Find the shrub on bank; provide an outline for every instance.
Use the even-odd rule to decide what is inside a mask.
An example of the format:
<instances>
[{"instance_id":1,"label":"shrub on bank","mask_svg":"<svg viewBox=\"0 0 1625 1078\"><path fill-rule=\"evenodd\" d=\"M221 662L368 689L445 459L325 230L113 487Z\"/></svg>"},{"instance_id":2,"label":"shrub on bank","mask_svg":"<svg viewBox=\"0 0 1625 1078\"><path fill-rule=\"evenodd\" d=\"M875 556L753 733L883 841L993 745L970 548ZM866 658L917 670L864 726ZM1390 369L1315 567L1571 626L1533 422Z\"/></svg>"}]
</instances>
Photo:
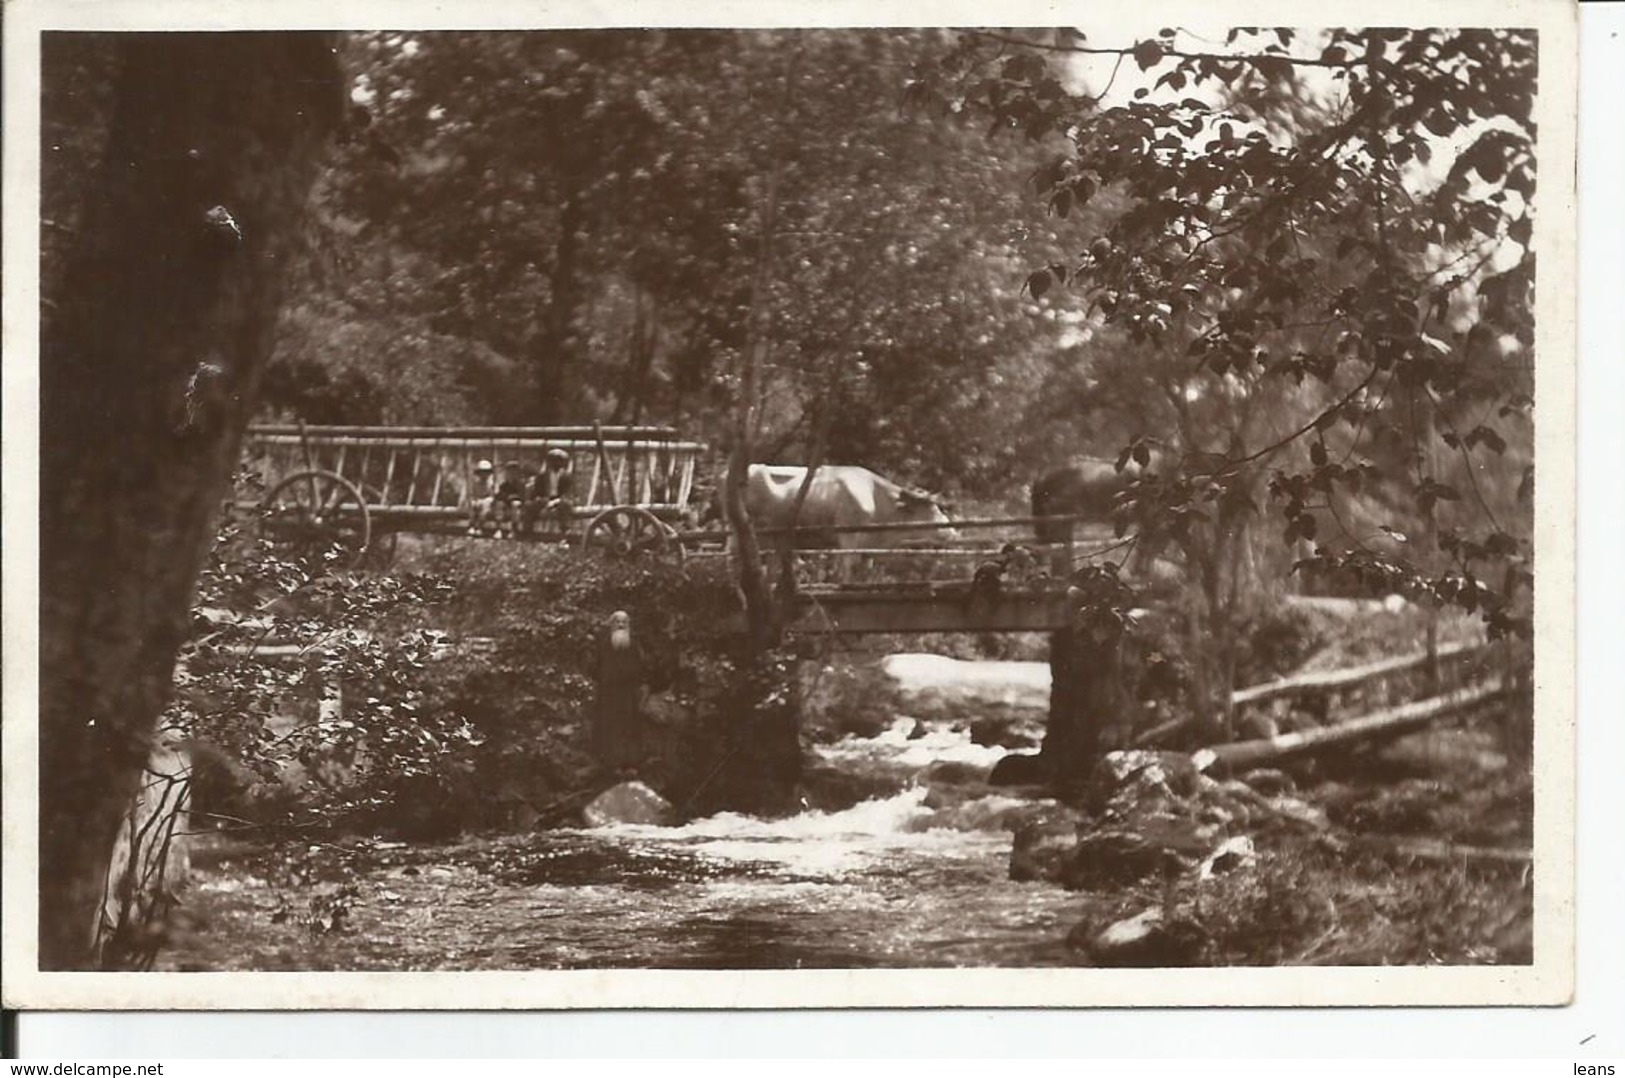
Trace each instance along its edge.
<instances>
[{"instance_id":1,"label":"shrub on bank","mask_svg":"<svg viewBox=\"0 0 1625 1078\"><path fill-rule=\"evenodd\" d=\"M588 746L600 639L614 611L629 614L647 695L643 730L650 760L638 775L675 799L726 801L731 791L709 783L740 689L729 626L734 594L723 563L615 562L553 547L459 539L414 543L405 564L387 575L335 572L331 557L289 561L241 530L227 529L200 592L200 635L181 675L170 723L187 731L202 763L196 801L203 814L233 826L330 829L431 839L471 829L526 828L568 820L585 799L618 777L602 768ZM249 653L253 645L275 641L275 654Z\"/></svg>"}]
</instances>

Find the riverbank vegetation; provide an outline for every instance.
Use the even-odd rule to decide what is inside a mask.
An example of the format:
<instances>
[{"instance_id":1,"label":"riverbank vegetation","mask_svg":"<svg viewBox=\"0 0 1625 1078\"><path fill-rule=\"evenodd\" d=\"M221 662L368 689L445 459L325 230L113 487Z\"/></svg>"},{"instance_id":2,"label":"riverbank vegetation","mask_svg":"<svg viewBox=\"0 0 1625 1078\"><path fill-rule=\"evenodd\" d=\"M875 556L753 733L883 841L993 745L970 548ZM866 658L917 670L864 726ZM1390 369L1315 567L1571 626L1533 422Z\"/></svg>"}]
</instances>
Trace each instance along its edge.
<instances>
[{"instance_id":1,"label":"riverbank vegetation","mask_svg":"<svg viewBox=\"0 0 1625 1078\"><path fill-rule=\"evenodd\" d=\"M575 549L453 537L416 544L392 573L350 574L285 558L247 531L231 528L204 575L199 620L213 630L188 649L176 702L165 719L205 761L197 808L201 819L231 820L309 837L333 833L424 839L502 828L527 829L576 818L582 803L616 779L592 751L590 733L605 629L616 611L629 615L635 648L644 758L639 773L690 814L705 808L771 809L765 777L730 764L735 754L762 763L746 729L730 726L734 716L752 714L737 667L736 601L721 558L682 565L585 557Z\"/></svg>"}]
</instances>

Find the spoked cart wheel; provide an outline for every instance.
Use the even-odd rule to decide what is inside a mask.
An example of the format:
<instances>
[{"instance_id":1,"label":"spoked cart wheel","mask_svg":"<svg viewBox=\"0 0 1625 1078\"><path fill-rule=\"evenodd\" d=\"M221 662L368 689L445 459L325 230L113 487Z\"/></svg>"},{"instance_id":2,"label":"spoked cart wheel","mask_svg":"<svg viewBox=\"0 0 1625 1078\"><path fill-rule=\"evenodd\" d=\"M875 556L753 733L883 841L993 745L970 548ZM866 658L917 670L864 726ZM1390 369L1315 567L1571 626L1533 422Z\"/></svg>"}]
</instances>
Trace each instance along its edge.
<instances>
[{"instance_id":1,"label":"spoked cart wheel","mask_svg":"<svg viewBox=\"0 0 1625 1078\"><path fill-rule=\"evenodd\" d=\"M620 559L650 556L681 561L684 556L683 545L677 541L675 532L648 510L635 506L619 506L604 510L592 519L583 536L581 549Z\"/></svg>"},{"instance_id":2,"label":"spoked cart wheel","mask_svg":"<svg viewBox=\"0 0 1625 1078\"><path fill-rule=\"evenodd\" d=\"M371 523L364 496L354 484L339 474L323 470L306 470L289 475L271 489L261 503L260 532L264 538L297 555L315 555L331 549L337 552L337 560L343 568L352 568L359 564L368 551L371 537Z\"/></svg>"}]
</instances>

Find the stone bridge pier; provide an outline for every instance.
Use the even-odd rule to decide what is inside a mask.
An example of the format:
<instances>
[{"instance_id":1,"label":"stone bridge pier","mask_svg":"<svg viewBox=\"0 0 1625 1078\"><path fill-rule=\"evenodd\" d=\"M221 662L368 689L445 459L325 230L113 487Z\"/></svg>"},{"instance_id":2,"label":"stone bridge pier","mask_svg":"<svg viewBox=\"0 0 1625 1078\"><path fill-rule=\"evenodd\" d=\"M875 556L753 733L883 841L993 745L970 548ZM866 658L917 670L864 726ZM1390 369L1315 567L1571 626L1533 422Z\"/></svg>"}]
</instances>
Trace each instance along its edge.
<instances>
[{"instance_id":1,"label":"stone bridge pier","mask_svg":"<svg viewBox=\"0 0 1625 1078\"><path fill-rule=\"evenodd\" d=\"M1083 787L1103 751L1124 746L1129 702L1123 689L1121 640L1113 637L1102 641L1089 632L1070 627L1055 631L1050 637L1051 693L1049 715L1039 757L1045 775L1064 796Z\"/></svg>"}]
</instances>

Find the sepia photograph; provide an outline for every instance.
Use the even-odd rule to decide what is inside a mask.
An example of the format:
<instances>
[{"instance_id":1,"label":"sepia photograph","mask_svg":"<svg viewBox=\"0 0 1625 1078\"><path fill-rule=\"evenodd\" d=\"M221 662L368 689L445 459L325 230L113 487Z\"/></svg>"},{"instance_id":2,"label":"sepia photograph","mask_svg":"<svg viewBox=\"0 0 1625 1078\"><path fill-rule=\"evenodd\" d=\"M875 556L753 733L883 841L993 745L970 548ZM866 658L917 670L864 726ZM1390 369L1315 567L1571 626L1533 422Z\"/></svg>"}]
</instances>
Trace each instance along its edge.
<instances>
[{"instance_id":1,"label":"sepia photograph","mask_svg":"<svg viewBox=\"0 0 1625 1078\"><path fill-rule=\"evenodd\" d=\"M1511 9L1422 4L1377 23L1194 23L1150 6L1068 26L429 26L28 26L37 128L7 130L7 358L38 345L31 383L8 371L7 414L26 396L38 455L7 438L6 474L36 505L19 545L8 492L5 757L7 1006L678 1007L1566 1002L1574 971L1574 7L1555 0ZM14 618L17 568L31 579L37 619ZM21 340L15 262L37 279ZM19 202L14 148L38 167Z\"/></svg>"}]
</instances>

